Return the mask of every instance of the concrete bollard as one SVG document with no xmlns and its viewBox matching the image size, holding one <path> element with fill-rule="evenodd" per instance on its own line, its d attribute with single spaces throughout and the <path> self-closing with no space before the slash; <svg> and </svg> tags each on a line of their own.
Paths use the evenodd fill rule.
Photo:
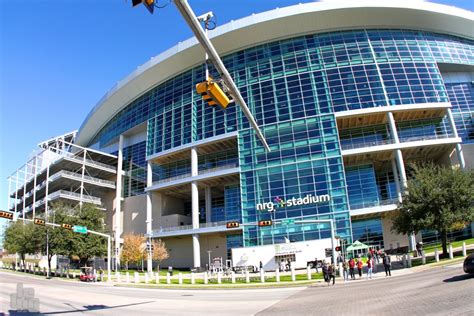
<svg viewBox="0 0 474 316">
<path fill-rule="evenodd" d="M 222 276 L 221 272 L 218 272 L 217 275 L 217 283 L 220 284 L 222 283 Z"/>
<path fill-rule="evenodd" d="M 439 253 L 438 249 L 435 248 L 435 261 L 438 262 L 439 262 L 440 258 L 439 260 Z"/>
<path fill-rule="evenodd" d="M 276 282 L 280 282 L 280 272 L 278 268 L 277 268 L 275 272 Z"/>
<path fill-rule="evenodd" d="M 130 276 L 129 272 L 126 272 L 126 283 L 130 283 Z"/>
<path fill-rule="evenodd" d="M 159 272 L 156 272 L 155 275 L 155 283 L 158 284 L 160 283 L 159 274 Z"/>
<path fill-rule="evenodd" d="M 167 284 L 171 284 L 171 277 L 169 272 L 168 271 L 166 278 L 166 280 Z"/>
<path fill-rule="evenodd" d="M 206 272 L 204 272 L 204 284 L 208 284 L 208 273 Z"/>
<path fill-rule="evenodd" d="M 405 254 L 404 254 L 402 258 L 404 268 L 407 268 L 408 266 L 407 262 L 407 258 Z"/>
<path fill-rule="evenodd" d="M 247 269 L 246 272 L 246 283 L 250 283 L 249 271 Z"/>
<path fill-rule="evenodd" d="M 311 269 L 308 265 L 307 268 L 307 280 L 311 280 Z"/>
<path fill-rule="evenodd" d="M 260 269 L 260 281 L 261 283 L 265 283 L 265 271 L 262 269 Z"/>
<path fill-rule="evenodd" d="M 412 266 L 412 262 L 410 253 L 408 253 L 407 256 L 407 265 L 410 269 Z"/>
<path fill-rule="evenodd" d="M 195 284 L 195 275 L 192 271 L 191 274 L 191 284 Z"/>
<path fill-rule="evenodd" d="M 145 273 L 145 284 L 148 284 L 149 282 L 149 277 L 148 273 Z"/>
<path fill-rule="evenodd" d="M 236 283 L 235 272 L 233 271 L 231 271 L 231 281 L 233 284 Z"/>
<path fill-rule="evenodd" d="M 453 248 L 451 244 L 449 246 L 449 259 L 453 259 L 454 257 L 453 252 Z"/>
<path fill-rule="evenodd" d="M 121 273 L 117 271 L 116 274 L 116 282 L 120 283 L 121 281 Z"/>
<path fill-rule="evenodd" d="M 178 284 L 183 284 L 183 280 L 182 273 L 179 273 L 178 276 Z"/>
<path fill-rule="evenodd" d="M 426 263 L 426 259 L 425 252 L 422 252 L 422 259 L 421 257 L 422 261 L 422 265 L 425 265 Z"/>
<path fill-rule="evenodd" d="M 467 243 L 463 242 L 462 247 L 462 253 L 463 257 L 466 257 L 467 255 L 466 244 Z"/>
<path fill-rule="evenodd" d="M 73 276 L 72 274 L 74 280 L 76 277 L 76 272 L 73 272 Z"/>
<path fill-rule="evenodd" d="M 343 266 L 342 262 L 339 262 L 338 267 L 338 275 L 343 278 L 344 277 L 343 272 Z M 375 263 L 375 259 L 373 259 L 373 262 Z M 374 270 L 373 268 L 373 270 L 375 274 L 375 269 Z M 374 269 L 375 267 L 375 265 L 376 264 L 374 264 Z"/>
<path fill-rule="evenodd" d="M 134 283 L 139 283 L 140 282 L 139 277 L 139 273 L 138 272 L 134 272 Z"/>
<path fill-rule="evenodd" d="M 291 270 L 291 279 L 292 281 L 296 281 L 296 276 L 294 267 L 292 267 Z"/>
</svg>

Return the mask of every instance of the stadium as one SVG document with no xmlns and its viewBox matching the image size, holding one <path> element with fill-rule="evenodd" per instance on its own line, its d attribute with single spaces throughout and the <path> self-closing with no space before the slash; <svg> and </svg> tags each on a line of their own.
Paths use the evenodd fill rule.
<svg viewBox="0 0 474 316">
<path fill-rule="evenodd" d="M 305 3 L 252 15 L 223 25 L 209 32 L 209 36 L 247 103 L 271 149 L 266 151 L 237 105 L 233 102 L 225 109 L 209 106 L 195 90 L 195 85 L 206 80 L 204 51 L 195 38 L 189 39 L 154 57 L 118 83 L 91 110 L 78 131 L 41 143 L 42 151 L 10 176 L 10 210 L 26 214 L 47 211 L 49 202 L 56 199 L 93 203 L 107 211 L 107 224 L 114 230 L 116 254 L 120 252 L 121 241 L 125 233 L 138 233 L 165 241 L 171 257 L 162 264 L 178 267 L 205 267 L 215 257 L 230 265 L 256 265 L 260 260 L 268 270 L 284 260 L 299 262 L 323 258 L 331 235 L 330 225 L 310 221 L 332 219 L 339 244 L 349 244 L 357 240 L 375 248 L 395 249 L 438 238 L 436 232 L 422 232 L 415 236 L 398 235 L 391 231 L 391 220 L 410 174 L 410 163 L 425 161 L 471 169 L 474 163 L 474 28 L 472 12 L 443 5 L 416 1 L 395 3 L 371 1 Z M 455 234 L 470 237 L 474 232 L 472 225 Z M 269 226 L 257 225 L 260 221 L 272 221 Z M 211 77 L 218 78 L 216 71 L 210 66 Z M 228 228 L 230 221 L 240 224 Z"/>
</svg>

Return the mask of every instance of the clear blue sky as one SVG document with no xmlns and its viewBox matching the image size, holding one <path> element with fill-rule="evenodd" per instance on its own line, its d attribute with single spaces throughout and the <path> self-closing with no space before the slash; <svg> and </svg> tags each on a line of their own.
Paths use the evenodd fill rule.
<svg viewBox="0 0 474 316">
<path fill-rule="evenodd" d="M 117 82 L 152 57 L 193 35 L 172 3 L 151 16 L 144 7 L 131 8 L 131 0 L 0 0 L 0 209 L 6 209 L 8 184 L 6 178 L 27 160 L 39 142 L 79 128 L 87 114 L 100 98 Z M 188 0 L 198 15 L 211 10 L 215 13 L 219 24 L 255 13 L 307 1 L 297 0 Z M 453 1 L 443 0 L 438 2 L 474 10 L 474 0 Z M 159 0 L 163 4 L 169 0 Z"/>
</svg>

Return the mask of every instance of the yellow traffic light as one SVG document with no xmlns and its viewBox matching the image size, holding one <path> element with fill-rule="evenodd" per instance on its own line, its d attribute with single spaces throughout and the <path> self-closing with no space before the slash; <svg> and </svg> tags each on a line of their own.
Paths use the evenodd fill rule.
<svg viewBox="0 0 474 316">
<path fill-rule="evenodd" d="M 153 14 L 155 5 L 155 1 L 153 0 L 132 0 L 132 6 L 134 7 L 140 4 L 143 4 L 148 10 L 151 14 Z"/>
<path fill-rule="evenodd" d="M 231 102 L 225 93 L 218 84 L 210 79 L 207 80 L 207 81 L 196 84 L 196 90 L 203 98 L 209 105 L 214 106 L 218 105 L 225 109 L 228 105 Z"/>
<path fill-rule="evenodd" d="M 241 225 L 240 224 L 239 222 L 227 222 L 226 227 L 226 228 L 230 229 L 228 228 L 237 228 Z"/>
<path fill-rule="evenodd" d="M 9 219 L 12 220 L 13 218 L 13 213 L 8 212 L 4 211 L 0 211 L 0 217 L 3 218 Z"/>
<path fill-rule="evenodd" d="M 263 226 L 270 226 L 272 225 L 272 221 L 270 220 L 262 220 L 258 222 L 258 226 L 262 227 Z"/>
<path fill-rule="evenodd" d="M 72 225 L 63 223 L 61 226 L 63 228 L 70 230 L 72 230 L 73 226 Z"/>
<path fill-rule="evenodd" d="M 38 225 L 42 225 L 44 226 L 45 224 L 45 220 L 37 218 L 34 219 L 34 224 Z"/>
</svg>

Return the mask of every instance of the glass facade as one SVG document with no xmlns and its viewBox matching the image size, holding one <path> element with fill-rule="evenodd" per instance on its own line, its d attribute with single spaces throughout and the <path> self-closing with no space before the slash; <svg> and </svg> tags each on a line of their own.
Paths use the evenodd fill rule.
<svg viewBox="0 0 474 316">
<path fill-rule="evenodd" d="M 382 201 L 396 199 L 396 193 L 393 175 L 390 171 L 375 172 L 372 165 L 344 167 L 341 150 L 392 142 L 385 124 L 337 130 L 335 112 L 375 107 L 446 102 L 451 101 L 456 108 L 455 115 L 460 134 L 464 140 L 472 140 L 472 83 L 445 85 L 437 63 L 474 65 L 474 48 L 473 41 L 451 36 L 408 30 L 356 30 L 302 36 L 264 44 L 239 51 L 222 58 L 263 132 L 272 150 L 266 152 L 237 107 L 233 105 L 224 110 L 207 106 L 195 91 L 195 84 L 205 80 L 203 64 L 184 72 L 146 92 L 117 114 L 97 135 L 92 142 L 105 146 L 121 133 L 143 122 L 148 122 L 146 153 L 149 156 L 196 141 L 238 130 L 238 150 L 199 158 L 199 172 L 218 167 L 219 163 L 240 165 L 240 186 L 228 186 L 221 201 L 213 201 L 213 221 L 235 219 L 247 223 L 268 219 L 279 220 L 290 218 L 321 219 L 331 218 L 335 220 L 338 235 L 351 241 L 352 237 L 371 244 L 381 244 L 381 220 L 354 221 L 351 228 L 349 209 L 379 205 Z M 318 224 L 289 224 L 268 227 L 244 226 L 243 237 L 228 236 L 227 244 L 261 245 L 293 241 L 302 241 L 330 237 L 329 226 Z M 441 138 L 451 136 L 452 132 L 443 119 L 425 119 L 413 121 L 397 122 L 401 141 Z M 159 166 L 156 171 L 159 179 L 187 175 L 190 169 L 190 162 L 186 160 Z M 269 202 L 276 207 L 269 211 Z M 300 198 L 301 204 L 295 203 Z"/>
</svg>

